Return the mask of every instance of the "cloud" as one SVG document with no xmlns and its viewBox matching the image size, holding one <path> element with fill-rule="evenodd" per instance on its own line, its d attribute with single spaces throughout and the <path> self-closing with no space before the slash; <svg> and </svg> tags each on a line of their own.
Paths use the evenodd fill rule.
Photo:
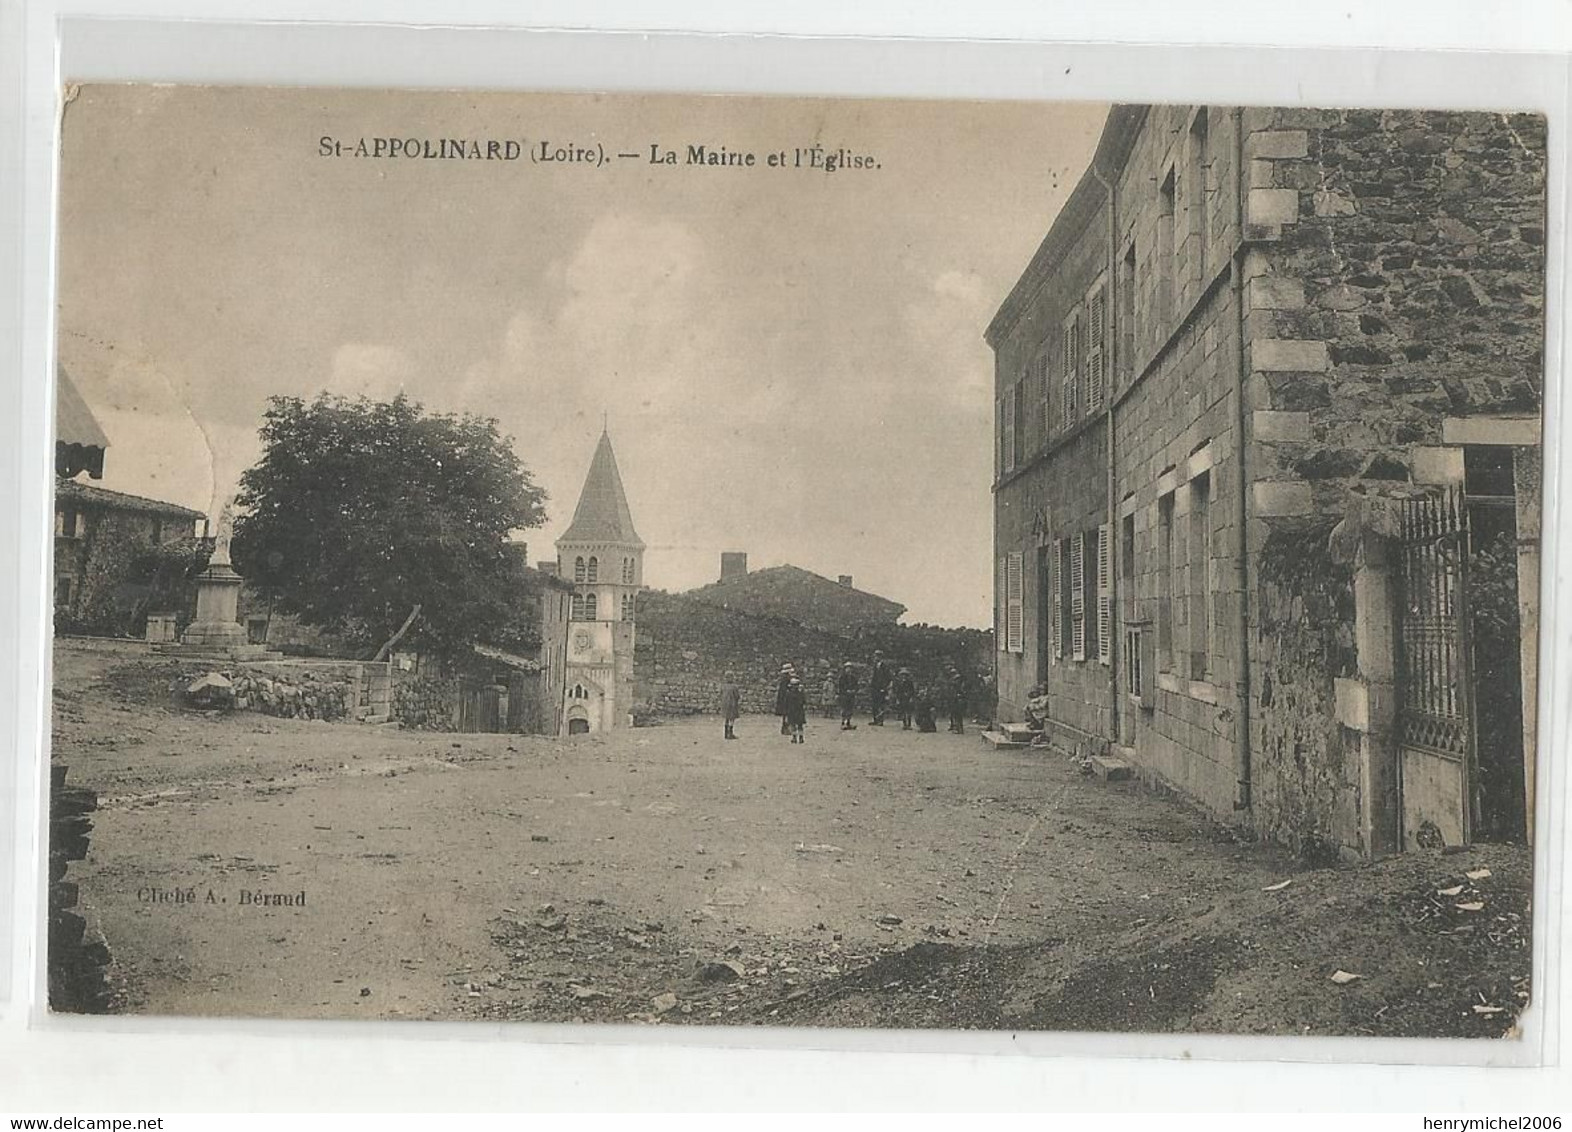
<svg viewBox="0 0 1572 1132">
<path fill-rule="evenodd" d="M 327 386 L 330 392 L 349 397 L 364 396 L 373 400 L 387 401 L 406 391 L 417 380 L 418 372 L 414 360 L 402 350 L 384 344 L 353 342 L 340 346 L 333 355 Z"/>
</svg>

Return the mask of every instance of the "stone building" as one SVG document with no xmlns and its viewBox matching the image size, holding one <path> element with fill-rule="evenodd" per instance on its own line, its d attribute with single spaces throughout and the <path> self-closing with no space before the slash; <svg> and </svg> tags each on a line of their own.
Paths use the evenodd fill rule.
<svg viewBox="0 0 1572 1132">
<path fill-rule="evenodd" d="M 1526 837 L 1532 807 L 1545 225 L 1545 124 L 1540 118 L 1499 114 L 1116 106 L 1092 162 L 985 334 L 996 356 L 996 651 L 1001 717 L 1017 719 L 1034 689 L 1046 693 L 1050 733 L 1059 743 L 1119 754 L 1145 774 L 1302 851 L 1372 856 L 1427 842 Z"/>
<path fill-rule="evenodd" d="M 557 541 L 557 574 L 575 587 L 571 600 L 562 727 L 564 735 L 595 732 L 629 724 L 632 713 L 636 601 L 643 584 L 643 543 L 635 529 L 609 435 L 602 432 L 570 526 Z"/>
<path fill-rule="evenodd" d="M 724 552 L 721 559 L 721 580 L 688 592 L 691 598 L 747 613 L 782 618 L 834 633 L 853 633 L 866 626 L 894 625 L 906 611 L 901 603 L 855 588 L 851 575 L 841 575 L 835 580 L 790 564 L 748 571 L 745 553 Z"/>
</svg>

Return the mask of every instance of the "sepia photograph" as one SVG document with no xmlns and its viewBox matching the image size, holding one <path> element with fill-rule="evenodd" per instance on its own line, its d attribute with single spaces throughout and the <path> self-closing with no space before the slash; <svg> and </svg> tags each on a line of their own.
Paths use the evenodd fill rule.
<svg viewBox="0 0 1572 1132">
<path fill-rule="evenodd" d="M 1467 110 L 88 84 L 66 88 L 60 120 L 48 820 L 48 1004 L 60 1014 L 1514 1040 L 1530 1003 L 1546 276 L 1547 123 L 1540 114 Z"/>
</svg>

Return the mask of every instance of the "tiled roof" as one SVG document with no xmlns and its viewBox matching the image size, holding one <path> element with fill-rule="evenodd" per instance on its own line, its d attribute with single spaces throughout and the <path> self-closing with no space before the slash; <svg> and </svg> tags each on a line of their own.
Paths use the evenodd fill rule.
<svg viewBox="0 0 1572 1132">
<path fill-rule="evenodd" d="M 171 503 L 109 490 L 67 479 L 56 480 L 56 499 L 71 499 L 82 503 L 126 511 L 139 511 L 188 518 L 194 521 L 205 517 L 203 513 L 183 506 Z"/>
<path fill-rule="evenodd" d="M 643 544 L 636 533 L 609 436 L 603 432 L 596 450 L 570 527 L 558 540 L 558 545 L 574 543 L 609 543 L 643 548 Z"/>
</svg>

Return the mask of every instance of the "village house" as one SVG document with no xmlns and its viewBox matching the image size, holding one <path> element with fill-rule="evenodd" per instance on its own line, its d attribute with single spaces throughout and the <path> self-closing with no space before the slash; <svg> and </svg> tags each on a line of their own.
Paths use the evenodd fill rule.
<svg viewBox="0 0 1572 1132">
<path fill-rule="evenodd" d="M 1036 692 L 1055 744 L 1107 755 L 1243 824 L 1304 851 L 1369 857 L 1419 845 L 1528 837 L 1533 806 L 1545 214 L 1545 122 L 1530 115 L 1121 106 L 1111 111 L 1093 160 L 985 333 L 996 359 L 995 522 L 997 668 L 1000 718 L 1019 720 Z"/>
<path fill-rule="evenodd" d="M 717 582 L 687 592 L 690 598 L 757 615 L 779 617 L 833 633 L 850 634 L 869 626 L 896 624 L 905 612 L 905 605 L 854 587 L 852 575 L 838 575 L 835 580 L 791 564 L 749 571 L 745 552 L 724 552 L 721 557 L 721 575 Z"/>
<path fill-rule="evenodd" d="M 102 478 L 108 439 L 63 367 L 57 373 L 56 464 L 54 515 L 53 593 L 56 628 L 116 634 L 140 629 L 129 623 L 147 614 L 148 580 L 131 576 L 138 553 L 195 540 L 203 514 L 176 504 L 105 489 L 74 477 Z M 168 619 L 168 632 L 173 633 L 173 618 Z"/>
</svg>

